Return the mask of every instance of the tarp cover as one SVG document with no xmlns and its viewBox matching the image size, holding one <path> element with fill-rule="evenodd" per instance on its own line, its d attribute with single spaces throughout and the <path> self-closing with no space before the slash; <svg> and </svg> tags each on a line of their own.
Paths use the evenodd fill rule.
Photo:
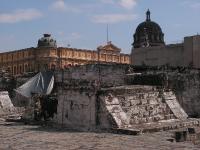
<svg viewBox="0 0 200 150">
<path fill-rule="evenodd" d="M 53 72 L 49 71 L 44 71 L 46 72 L 41 72 L 37 74 L 26 82 L 26 83 L 21 86 L 15 90 L 15 91 L 24 96 L 28 98 L 29 98 L 33 95 L 31 94 L 34 93 L 45 95 L 49 95 L 51 92 L 53 88 L 54 84 L 54 77 Z"/>
</svg>

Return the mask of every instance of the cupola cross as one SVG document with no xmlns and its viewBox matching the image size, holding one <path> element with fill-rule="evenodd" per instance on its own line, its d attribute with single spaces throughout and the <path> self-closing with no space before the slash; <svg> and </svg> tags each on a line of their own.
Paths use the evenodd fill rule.
<svg viewBox="0 0 200 150">
<path fill-rule="evenodd" d="M 151 14 L 149 8 L 148 11 L 146 13 L 146 21 L 151 21 L 150 14 Z"/>
</svg>

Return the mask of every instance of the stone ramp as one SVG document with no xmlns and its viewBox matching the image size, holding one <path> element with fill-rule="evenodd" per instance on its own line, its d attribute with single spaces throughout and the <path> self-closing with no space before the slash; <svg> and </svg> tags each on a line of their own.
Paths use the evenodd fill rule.
<svg viewBox="0 0 200 150">
<path fill-rule="evenodd" d="M 175 95 L 172 91 L 168 92 L 164 92 L 163 97 L 168 106 L 173 113 L 177 119 L 184 120 L 188 118 L 188 116 L 178 102 Z"/>
</svg>

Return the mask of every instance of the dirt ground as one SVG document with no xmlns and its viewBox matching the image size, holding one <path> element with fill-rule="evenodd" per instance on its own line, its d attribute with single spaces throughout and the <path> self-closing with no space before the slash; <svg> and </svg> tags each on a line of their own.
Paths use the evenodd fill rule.
<svg viewBox="0 0 200 150">
<path fill-rule="evenodd" d="M 136 136 L 119 134 L 108 133 L 86 132 L 82 132 L 70 130 L 64 129 L 66 130 L 56 128 L 44 127 L 39 126 L 35 125 L 25 125 L 21 123 L 11 123 L 0 121 L 0 150 L 200 150 L 200 144 L 195 144 L 191 142 L 181 142 L 177 143 L 168 141 L 167 139 L 170 139 L 172 134 L 171 132 L 159 132 L 151 134 L 145 134 Z"/>
</svg>

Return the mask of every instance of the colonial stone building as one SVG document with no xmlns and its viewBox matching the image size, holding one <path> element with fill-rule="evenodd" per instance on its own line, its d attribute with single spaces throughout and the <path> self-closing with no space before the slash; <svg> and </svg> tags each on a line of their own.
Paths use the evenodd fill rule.
<svg viewBox="0 0 200 150">
<path fill-rule="evenodd" d="M 75 65 L 79 65 L 95 63 L 116 63 L 129 64 L 130 62 L 130 56 L 127 54 L 120 53 L 121 49 L 117 47 L 109 41 L 105 46 L 100 46 L 95 50 L 78 49 L 74 48 L 62 47 L 57 47 L 56 40 L 53 39 L 50 34 L 44 34 L 44 36 L 38 40 L 38 44 L 36 48 L 29 48 L 13 51 L 8 52 L 0 53 L 0 68 L 8 69 L 13 75 L 16 75 L 31 71 L 38 71 L 42 69 L 45 69 L 50 68 L 48 69 L 57 68 L 64 68 L 69 67 Z"/>
<path fill-rule="evenodd" d="M 156 23 L 152 21 L 151 20 L 150 15 L 150 11 L 148 10 L 146 14 L 146 21 L 140 24 L 139 25 L 136 30 L 134 35 L 134 39 L 131 57 L 131 63 L 135 65 L 141 65 L 156 66 L 167 65 L 176 67 L 177 66 L 181 66 L 188 67 L 188 66 L 196 68 L 200 68 L 200 35 L 196 35 L 187 37 L 185 37 L 183 42 L 181 43 L 165 45 L 164 39 L 164 35 L 160 26 Z"/>
</svg>

